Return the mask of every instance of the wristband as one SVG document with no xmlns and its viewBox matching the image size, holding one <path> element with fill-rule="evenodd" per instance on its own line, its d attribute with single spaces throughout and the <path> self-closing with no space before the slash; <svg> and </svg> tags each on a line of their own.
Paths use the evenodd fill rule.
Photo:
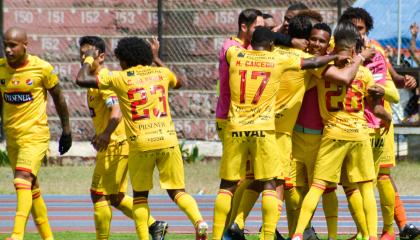
<svg viewBox="0 0 420 240">
<path fill-rule="evenodd" d="M 91 56 L 89 56 L 84 59 L 84 64 L 89 64 L 91 67 L 93 62 L 94 62 L 94 58 Z"/>
</svg>

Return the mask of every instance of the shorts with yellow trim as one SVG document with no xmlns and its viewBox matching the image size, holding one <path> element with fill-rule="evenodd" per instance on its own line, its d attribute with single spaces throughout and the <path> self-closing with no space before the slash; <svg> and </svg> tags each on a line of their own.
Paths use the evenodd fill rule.
<svg viewBox="0 0 420 240">
<path fill-rule="evenodd" d="M 222 156 L 219 174 L 221 179 L 233 181 L 237 181 L 245 177 L 247 161 L 250 158 L 250 165 L 253 170 L 255 179 L 258 180 L 262 180 L 275 178 L 278 174 L 280 165 L 280 161 L 277 147 L 275 131 L 237 131 L 231 132 L 225 131 L 224 137 L 225 143 Z"/>
<path fill-rule="evenodd" d="M 185 189 L 183 161 L 178 144 L 177 146 L 167 148 L 147 151 L 136 151 L 130 150 L 128 161 L 128 168 L 133 190 L 139 192 L 152 190 L 153 186 L 153 173 L 155 166 L 157 167 L 159 174 L 160 185 L 162 189 Z"/>
<path fill-rule="evenodd" d="M 126 141 L 109 145 L 106 151 L 98 152 L 96 159 L 96 163 L 94 171 L 92 178 L 91 188 L 91 192 L 100 195 L 107 195 L 116 194 L 120 192 L 125 193 L 127 189 L 128 175 L 127 176 L 128 168 L 128 144 Z"/>
<path fill-rule="evenodd" d="M 372 152 L 369 140 L 359 141 L 355 141 L 339 140 L 322 137 L 321 143 L 314 170 L 314 179 L 318 179 L 330 182 L 337 183 L 340 181 L 341 169 L 343 164 L 346 164 L 346 172 L 350 183 L 368 181 L 372 180 L 376 178 Z"/>
<path fill-rule="evenodd" d="M 292 138 L 292 151 L 293 161 L 296 166 L 296 186 L 302 187 L 312 184 L 313 177 L 315 164 L 321 142 L 322 134 L 310 134 L 298 131 L 294 131 Z"/>
<path fill-rule="evenodd" d="M 279 153 L 280 161 L 279 171 L 277 175 L 277 179 L 284 180 L 286 180 L 286 186 L 288 182 L 291 174 L 296 169 L 292 168 L 292 137 L 288 134 L 280 132 L 276 132 L 276 139 L 277 147 L 272 150 L 280 152 Z"/>
<path fill-rule="evenodd" d="M 49 148 L 49 139 L 33 142 L 30 141 L 22 143 L 17 143 L 13 141 L 7 141 L 7 145 L 6 148 L 11 165 L 14 172 L 17 170 L 23 171 L 31 173 L 35 176 L 37 176 L 43 160 L 47 157 L 47 155 Z"/>
<path fill-rule="evenodd" d="M 375 165 L 375 170 L 376 176 L 379 172 L 379 168 L 389 168 L 395 166 L 395 157 L 391 155 L 394 151 L 390 152 L 389 145 L 393 144 L 393 140 L 390 144 L 388 134 L 382 134 L 383 130 L 378 128 L 379 129 L 375 129 L 371 128 L 370 131 L 370 138 L 373 156 L 374 161 Z"/>
</svg>

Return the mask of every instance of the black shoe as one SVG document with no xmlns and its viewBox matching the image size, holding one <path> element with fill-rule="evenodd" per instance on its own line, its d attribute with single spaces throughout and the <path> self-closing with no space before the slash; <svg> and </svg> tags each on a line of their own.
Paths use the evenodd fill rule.
<svg viewBox="0 0 420 240">
<path fill-rule="evenodd" d="M 310 228 L 305 229 L 303 235 L 303 239 L 306 240 L 320 240 L 320 239 L 317 235 L 315 230 L 314 227 L 310 227 Z"/>
<path fill-rule="evenodd" d="M 149 232 L 152 237 L 152 240 L 164 240 L 164 238 L 167 232 L 168 224 L 167 222 L 163 221 L 155 221 L 149 228 Z"/>
<path fill-rule="evenodd" d="M 406 224 L 402 230 L 400 231 L 399 235 L 400 239 L 404 239 L 413 240 L 420 235 L 420 230 L 417 228 L 412 224 Z"/>
<path fill-rule="evenodd" d="M 244 230 L 240 229 L 237 223 L 232 223 L 228 228 L 226 232 L 228 237 L 233 240 L 246 240 L 244 233 Z"/>
</svg>

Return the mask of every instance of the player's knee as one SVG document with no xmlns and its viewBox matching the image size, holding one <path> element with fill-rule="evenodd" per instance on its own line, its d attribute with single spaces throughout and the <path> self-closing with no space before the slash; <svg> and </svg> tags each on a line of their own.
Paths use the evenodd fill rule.
<svg viewBox="0 0 420 240">
<path fill-rule="evenodd" d="M 334 192 L 335 192 L 335 191 L 337 187 L 335 186 L 332 187 L 328 186 L 327 187 L 324 192 L 323 194 L 328 194 Z"/>
<path fill-rule="evenodd" d="M 379 181 L 383 181 L 390 180 L 390 176 L 389 174 L 379 173 L 377 179 Z"/>
<path fill-rule="evenodd" d="M 249 185 L 247 189 L 249 189 L 259 193 L 263 191 L 263 186 L 262 182 L 256 180 L 251 183 Z"/>
<path fill-rule="evenodd" d="M 92 203 L 97 203 L 95 202 L 103 201 L 107 200 L 105 195 L 99 194 L 94 191 L 91 190 L 91 199 Z"/>
<path fill-rule="evenodd" d="M 26 171 L 16 170 L 15 173 L 15 179 L 17 178 L 25 180 L 32 183 L 30 184 L 32 185 L 36 182 L 35 179 L 36 179 L 34 175 L 31 173 Z"/>
<path fill-rule="evenodd" d="M 115 207 L 118 207 L 125 196 L 125 194 L 123 193 L 119 193 L 117 194 L 111 194 L 109 197 L 111 205 Z"/>
<path fill-rule="evenodd" d="M 169 196 L 172 200 L 173 201 L 175 201 L 175 197 L 180 193 L 185 192 L 185 189 L 167 189 L 167 192 Z"/>
<path fill-rule="evenodd" d="M 276 189 L 276 184 L 275 179 L 271 179 L 269 180 L 259 181 L 261 182 L 263 186 L 263 190 L 271 190 L 275 191 Z"/>
<path fill-rule="evenodd" d="M 229 191 L 233 193 L 234 193 L 237 187 L 239 181 L 231 181 L 222 179 L 220 183 L 220 189 L 224 189 Z"/>
</svg>

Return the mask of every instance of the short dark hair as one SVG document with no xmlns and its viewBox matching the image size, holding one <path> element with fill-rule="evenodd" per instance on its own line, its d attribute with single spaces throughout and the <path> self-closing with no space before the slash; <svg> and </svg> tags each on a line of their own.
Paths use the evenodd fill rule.
<svg viewBox="0 0 420 240">
<path fill-rule="evenodd" d="M 309 17 L 307 16 L 299 15 L 301 16 L 296 16 L 291 19 L 289 23 L 288 32 L 291 38 L 302 38 L 307 39 L 311 36 L 310 35 L 312 28 L 312 24 Z"/>
<path fill-rule="evenodd" d="M 262 15 L 263 19 L 267 19 L 272 18 L 274 17 L 272 15 L 267 13 L 263 13 Z"/>
<path fill-rule="evenodd" d="M 304 3 L 300 2 L 293 4 L 289 5 L 289 6 L 286 11 L 304 10 L 309 9 Z"/>
<path fill-rule="evenodd" d="M 366 26 L 367 32 L 371 31 L 373 28 L 373 23 L 374 25 L 373 19 L 371 16 L 365 9 L 356 7 L 357 8 L 352 7 L 348 7 L 343 13 L 339 21 L 352 21 L 352 19 L 359 19 L 363 20 Z"/>
<path fill-rule="evenodd" d="M 263 46 L 267 45 L 271 42 L 274 41 L 274 33 L 268 28 L 263 26 L 259 26 L 257 27 L 256 27 L 254 32 L 252 36 L 251 42 L 251 46 L 254 47 L 259 46 Z"/>
<path fill-rule="evenodd" d="M 93 46 L 100 52 L 98 53 L 104 53 L 106 48 L 105 41 L 101 38 L 97 36 L 84 36 L 79 39 L 79 47 L 81 47 L 86 44 Z"/>
<path fill-rule="evenodd" d="M 114 53 L 120 61 L 124 61 L 127 65 L 127 67 L 131 67 L 139 65 L 147 66 L 152 64 L 153 58 L 152 51 L 150 45 L 144 40 L 137 37 L 127 37 L 119 39 L 117 46 L 114 50 Z"/>
<path fill-rule="evenodd" d="M 310 17 L 308 18 L 313 19 L 317 21 L 317 22 L 321 22 L 323 21 L 323 17 L 322 16 L 319 12 L 314 10 L 307 9 L 305 10 L 299 11 L 299 12 L 296 16 L 302 15 L 305 16 Z"/>
<path fill-rule="evenodd" d="M 258 16 L 262 16 L 263 15 L 261 11 L 256 9 L 245 9 L 239 14 L 238 21 L 238 31 L 242 30 L 241 29 L 241 24 L 244 24 L 249 27 L 252 23 L 254 23 Z"/>
<path fill-rule="evenodd" d="M 317 29 L 322 30 L 328 32 L 331 37 L 332 31 L 328 24 L 322 22 L 320 23 L 316 23 L 313 27 L 313 29 Z"/>
<path fill-rule="evenodd" d="M 341 49 L 348 49 L 353 47 L 354 45 L 357 48 L 358 45 L 361 40 L 360 35 L 357 28 L 352 22 L 348 21 L 341 21 L 337 26 L 334 32 L 334 38 L 335 46 Z"/>
</svg>

